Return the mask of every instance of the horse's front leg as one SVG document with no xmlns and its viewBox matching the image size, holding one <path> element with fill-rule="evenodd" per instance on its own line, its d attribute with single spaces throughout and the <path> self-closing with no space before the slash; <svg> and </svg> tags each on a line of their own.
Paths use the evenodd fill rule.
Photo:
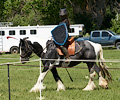
<svg viewBox="0 0 120 100">
<path fill-rule="evenodd" d="M 47 87 L 43 85 L 43 81 L 45 77 L 51 68 L 51 66 L 47 67 L 49 66 L 45 66 L 42 72 L 39 76 L 37 81 L 33 88 L 29 91 L 32 92 L 36 92 L 40 91 L 40 87 L 42 91 L 44 89 Z"/>
<path fill-rule="evenodd" d="M 94 82 L 94 78 L 96 74 L 95 71 L 95 67 L 94 69 L 95 64 L 93 63 L 87 63 L 89 70 L 90 76 L 88 84 L 83 90 L 89 91 L 90 90 L 94 90 L 96 87 Z"/>
<path fill-rule="evenodd" d="M 57 86 L 57 91 L 62 90 L 66 91 L 65 90 L 65 87 L 59 75 L 58 74 L 58 73 L 55 67 L 54 66 L 51 70 L 52 73 L 54 78 L 57 83 L 58 87 Z"/>
</svg>

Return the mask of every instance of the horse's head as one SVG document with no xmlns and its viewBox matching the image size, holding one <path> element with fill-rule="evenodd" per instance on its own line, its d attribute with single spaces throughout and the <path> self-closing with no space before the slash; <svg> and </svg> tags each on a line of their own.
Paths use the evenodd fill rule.
<svg viewBox="0 0 120 100">
<path fill-rule="evenodd" d="M 25 40 L 29 38 L 24 38 L 24 39 L 20 39 L 19 47 L 20 49 L 20 61 L 23 63 L 25 63 L 25 61 L 28 61 L 32 53 L 33 49 L 31 42 L 27 40 Z"/>
</svg>

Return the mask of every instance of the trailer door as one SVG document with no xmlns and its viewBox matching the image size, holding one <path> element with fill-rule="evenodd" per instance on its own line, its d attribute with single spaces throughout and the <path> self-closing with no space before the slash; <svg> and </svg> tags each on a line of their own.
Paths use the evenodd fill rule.
<svg viewBox="0 0 120 100">
<path fill-rule="evenodd" d="M 5 32 L 4 31 L 0 31 L 0 52 L 3 52 L 3 37 L 5 34 Z"/>
<path fill-rule="evenodd" d="M 3 48 L 2 47 L 2 36 L 0 36 L 0 51 L 1 53 Z"/>
</svg>

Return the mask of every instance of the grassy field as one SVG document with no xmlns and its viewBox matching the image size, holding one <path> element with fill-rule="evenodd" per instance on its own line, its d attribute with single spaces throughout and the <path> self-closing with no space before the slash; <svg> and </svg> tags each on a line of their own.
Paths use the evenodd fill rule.
<svg viewBox="0 0 120 100">
<path fill-rule="evenodd" d="M 103 89 L 98 86 L 98 78 L 96 75 L 95 82 L 96 86 L 97 86 L 96 90 L 90 91 L 82 91 L 83 88 L 87 85 L 88 81 L 89 80 L 84 77 L 89 75 L 89 74 L 87 69 L 80 69 L 80 67 L 84 67 L 87 68 L 86 64 L 85 64 L 82 63 L 75 67 L 78 67 L 76 68 L 68 68 L 69 74 L 70 72 L 72 79 L 73 77 L 73 82 L 71 82 L 65 69 L 63 68 L 58 68 L 58 72 L 62 79 L 66 88 L 66 91 L 60 91 L 58 92 L 56 91 L 57 85 L 52 76 L 51 72 L 48 73 L 44 81 L 44 84 L 45 82 L 47 88 L 43 91 L 42 92 L 42 96 L 46 97 L 45 98 L 44 100 L 119 100 L 120 98 L 120 69 L 111 69 L 109 70 L 111 74 L 113 79 L 112 83 L 109 84 L 109 89 Z M 39 67 L 31 67 L 26 65 L 39 65 L 39 62 L 31 62 L 27 63 L 23 66 L 17 66 L 19 65 L 23 65 L 21 64 L 10 65 L 10 80 L 11 96 L 11 100 L 38 100 L 40 93 L 29 93 L 29 91 L 33 86 L 36 82 L 40 72 L 39 71 Z M 8 90 L 7 65 L 0 65 L 0 96 L 0 100 L 9 100 Z M 3 54 L 1 55 L 0 56 L 0 64 L 2 63 L 13 62 L 19 62 L 19 54 Z M 116 50 L 104 50 L 104 58 L 108 60 L 110 59 L 115 60 L 120 60 L 120 51 Z M 120 63 L 117 62 L 115 63 L 108 62 L 107 65 L 111 68 L 120 68 Z M 39 58 L 35 56 L 30 60 L 37 59 Z M 12 58 L 10 59 L 5 59 L 7 58 Z"/>
</svg>

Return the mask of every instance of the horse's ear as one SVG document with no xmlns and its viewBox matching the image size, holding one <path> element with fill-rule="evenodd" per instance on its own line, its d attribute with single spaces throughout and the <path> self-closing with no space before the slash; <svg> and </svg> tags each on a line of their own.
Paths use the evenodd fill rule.
<svg viewBox="0 0 120 100">
<path fill-rule="evenodd" d="M 23 40 L 25 40 L 29 38 L 30 37 L 27 37 L 23 38 Z"/>
<path fill-rule="evenodd" d="M 21 41 L 22 41 L 21 37 L 20 40 Z"/>
<path fill-rule="evenodd" d="M 24 40 L 20 38 L 20 41 L 19 46 L 24 44 Z"/>
<path fill-rule="evenodd" d="M 20 38 L 20 43 L 24 41 L 25 40 Z"/>
<path fill-rule="evenodd" d="M 21 43 L 23 40 L 20 38 L 19 42 Z"/>
</svg>

